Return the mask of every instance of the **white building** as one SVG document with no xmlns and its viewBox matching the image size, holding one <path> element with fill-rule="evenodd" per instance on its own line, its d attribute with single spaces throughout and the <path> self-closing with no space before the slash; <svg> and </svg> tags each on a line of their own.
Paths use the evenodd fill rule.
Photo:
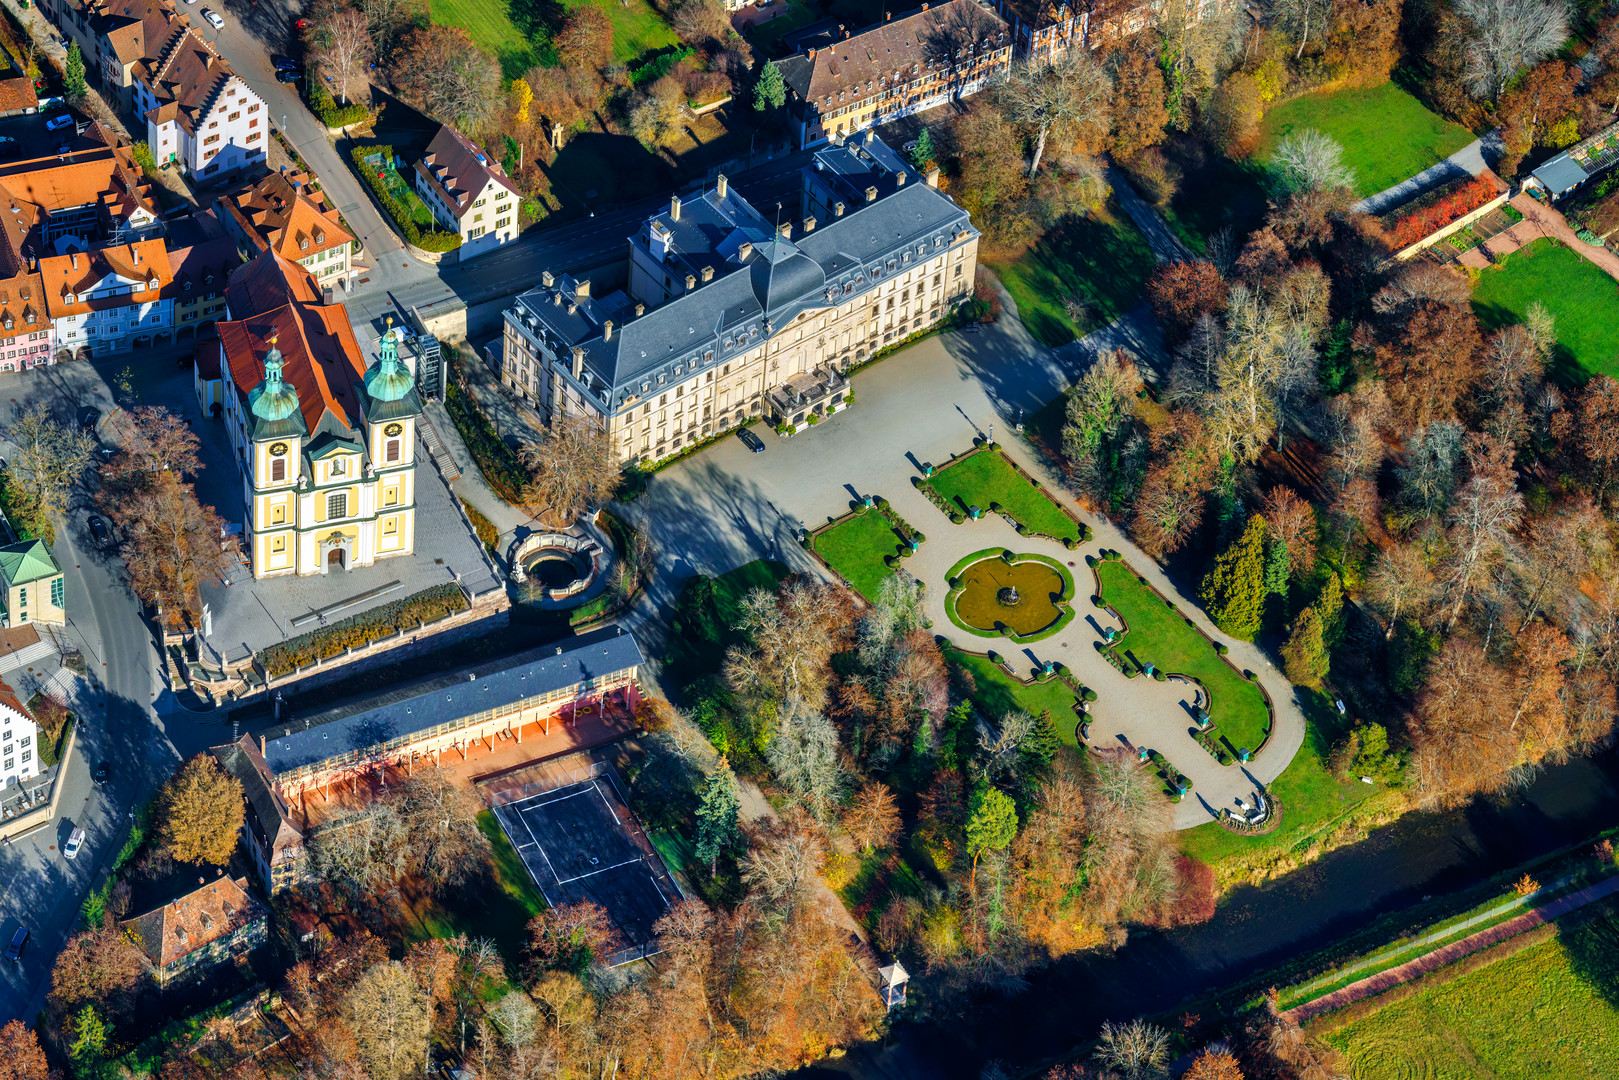
<svg viewBox="0 0 1619 1080">
<path fill-rule="evenodd" d="M 461 235 L 463 242 L 458 255 L 463 260 L 493 251 L 519 236 L 518 212 L 522 194 L 494 157 L 448 125 L 443 126 L 429 145 L 423 160 L 415 166 L 415 186 L 441 228 Z"/>
<path fill-rule="evenodd" d="M 44 283 L 44 301 L 54 326 L 57 347 L 81 357 L 169 343 L 173 332 L 173 300 L 167 295 L 173 275 L 164 241 L 157 239 L 40 259 L 39 271 Z"/>
<path fill-rule="evenodd" d="M 148 144 L 157 162 L 174 162 L 202 182 L 238 179 L 264 168 L 269 115 L 261 99 L 193 28 L 187 27 L 169 46 L 153 68 L 137 77 L 134 89 L 136 112 L 145 119 Z"/>
<path fill-rule="evenodd" d="M 37 724 L 9 685 L 0 680 L 0 788 L 8 789 L 33 779 L 40 771 Z"/>
</svg>

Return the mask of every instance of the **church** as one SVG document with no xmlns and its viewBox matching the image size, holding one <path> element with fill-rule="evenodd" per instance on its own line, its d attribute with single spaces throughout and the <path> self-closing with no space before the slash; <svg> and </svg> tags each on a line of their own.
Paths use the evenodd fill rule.
<svg viewBox="0 0 1619 1080">
<path fill-rule="evenodd" d="M 222 413 L 243 478 L 245 515 L 244 546 L 255 578 L 339 573 L 413 550 L 415 527 L 415 426 L 424 409 L 411 374 L 398 352 L 400 331 L 390 328 L 381 339 L 376 363 L 368 365 L 343 305 L 326 302 L 310 271 L 269 250 L 238 270 L 227 287 L 228 320 L 219 323 L 218 364 Z"/>
</svg>

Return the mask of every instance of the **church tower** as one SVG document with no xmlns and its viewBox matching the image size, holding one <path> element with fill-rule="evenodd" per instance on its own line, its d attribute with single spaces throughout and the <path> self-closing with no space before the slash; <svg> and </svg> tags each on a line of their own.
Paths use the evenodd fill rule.
<svg viewBox="0 0 1619 1080">
<path fill-rule="evenodd" d="M 302 450 L 309 433 L 301 411 L 297 389 L 283 377 L 284 362 L 273 335 L 268 341 L 270 348 L 264 359 L 265 379 L 248 394 L 248 441 L 251 448 L 251 488 L 247 497 L 252 510 L 249 543 L 255 576 L 297 572 L 297 494 L 301 473 Z"/>
</svg>

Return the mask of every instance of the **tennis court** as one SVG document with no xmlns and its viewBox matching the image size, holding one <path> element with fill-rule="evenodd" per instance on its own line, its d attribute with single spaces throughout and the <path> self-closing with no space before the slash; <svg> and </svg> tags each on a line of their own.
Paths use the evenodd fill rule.
<svg viewBox="0 0 1619 1080">
<path fill-rule="evenodd" d="M 500 824 L 548 902 L 554 906 L 589 900 L 604 908 L 617 927 L 627 949 L 638 949 L 653 940 L 652 926 L 679 897 L 660 860 L 622 800 L 609 776 L 603 775 L 507 803 L 497 801 L 493 809 Z"/>
</svg>

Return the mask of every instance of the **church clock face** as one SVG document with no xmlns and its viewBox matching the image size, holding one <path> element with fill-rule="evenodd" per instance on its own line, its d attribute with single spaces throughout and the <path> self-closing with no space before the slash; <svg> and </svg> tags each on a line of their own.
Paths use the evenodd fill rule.
<svg viewBox="0 0 1619 1080">
<path fill-rule="evenodd" d="M 389 437 L 397 437 L 402 433 L 403 429 L 402 425 L 398 423 L 391 423 L 385 427 L 384 434 Z"/>
<path fill-rule="evenodd" d="M 270 448 L 270 455 L 277 457 L 281 457 L 286 455 L 288 451 L 288 445 L 283 442 L 274 443 Z"/>
</svg>

